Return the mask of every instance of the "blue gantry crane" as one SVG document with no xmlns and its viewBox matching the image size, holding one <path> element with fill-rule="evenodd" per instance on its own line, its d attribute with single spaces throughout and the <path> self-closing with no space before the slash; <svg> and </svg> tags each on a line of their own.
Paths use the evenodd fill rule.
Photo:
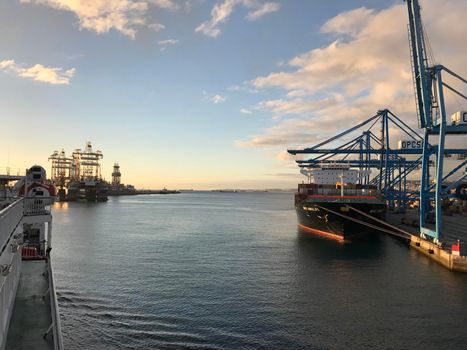
<svg viewBox="0 0 467 350">
<path fill-rule="evenodd" d="M 298 150 L 287 150 L 291 155 L 304 154 L 315 154 L 314 158 L 296 161 L 301 169 L 302 174 L 307 175 L 309 170 L 318 167 L 322 164 L 330 163 L 339 164 L 346 164 L 353 168 L 358 168 L 360 172 L 359 185 L 372 185 L 378 188 L 384 194 L 390 208 L 400 211 L 405 210 L 408 201 L 412 201 L 418 199 L 418 192 L 409 191 L 407 187 L 407 175 L 420 168 L 423 138 L 402 120 L 390 111 L 386 109 L 379 111 L 374 115 L 353 127 L 338 134 L 312 147 Z M 389 130 L 398 130 L 409 138 L 405 143 L 410 143 L 416 147 L 402 147 L 398 149 L 391 147 L 394 143 Z M 342 144 L 335 148 L 323 148 L 337 143 L 344 139 Z M 372 173 L 372 169 L 377 171 Z"/>
<path fill-rule="evenodd" d="M 420 233 L 422 237 L 430 236 L 438 244 L 442 235 L 442 201 L 453 196 L 451 192 L 455 188 L 466 187 L 463 182 L 467 175 L 465 171 L 457 180 L 445 185 L 447 179 L 458 171 L 463 170 L 467 163 L 467 158 L 451 169 L 445 169 L 444 157 L 454 155 L 467 155 L 467 148 L 445 148 L 446 135 L 467 135 L 467 112 L 457 112 L 453 121 L 448 126 L 444 94 L 444 88 L 467 100 L 463 94 L 442 80 L 442 71 L 446 72 L 466 85 L 466 80 L 459 75 L 441 65 L 429 66 L 426 54 L 426 43 L 420 13 L 420 6 L 418 0 L 407 0 L 409 19 L 409 42 L 419 127 L 423 130 L 423 135 L 420 135 L 388 109 L 380 110 L 373 116 L 355 126 L 309 148 L 287 150 L 291 154 L 315 154 L 314 158 L 303 160 L 297 160 L 302 173 L 307 175 L 307 170 L 317 167 L 323 163 L 344 163 L 359 170 L 362 175 L 359 180 L 360 184 L 376 186 L 384 194 L 390 208 L 404 211 L 408 201 L 420 200 Z M 407 190 L 407 176 L 416 170 L 421 170 L 420 191 Z M 408 138 L 404 145 L 396 149 L 390 135 L 390 129 L 399 130 Z M 433 217 L 434 226 L 427 228 L 427 216 Z M 430 144 L 430 135 L 437 135 L 437 144 Z M 354 131 L 366 129 L 355 137 L 351 137 Z M 434 164 L 435 168 L 433 182 L 430 169 Z M 344 140 L 341 145 L 333 148 L 322 148 L 335 146 L 340 140 Z M 375 132 L 375 124 L 380 126 L 379 132 Z M 376 174 L 371 175 L 371 169 L 377 169 Z M 433 156 L 436 160 L 429 159 Z"/>
<path fill-rule="evenodd" d="M 448 126 L 444 94 L 445 88 L 463 99 L 467 99 L 465 95 L 443 81 L 441 73 L 445 72 L 463 84 L 467 84 L 466 79 L 440 64 L 428 65 L 425 34 L 420 13 L 420 5 L 418 0 L 406 0 L 409 20 L 409 41 L 419 127 L 424 129 L 422 155 L 422 167 L 420 197 L 420 232 L 422 236 L 431 236 L 435 242 L 439 242 L 442 236 L 442 200 L 450 196 L 450 190 L 462 184 L 467 175 L 465 171 L 458 179 L 445 188 L 443 184 L 447 178 L 467 165 L 467 159 L 452 169 L 445 169 L 443 160 L 447 153 L 445 148 L 446 136 L 451 135 L 467 135 L 467 112 L 459 112 L 455 114 L 459 118 L 453 118 Z M 434 230 L 426 227 L 427 216 L 432 209 L 432 201 L 434 201 Z M 435 157 L 436 161 L 434 184 L 431 183 L 429 164 L 431 155 Z M 431 145 L 429 141 L 430 135 L 437 136 L 437 145 Z M 466 154 L 466 148 L 458 150 L 457 154 Z M 466 141 L 464 136 L 463 143 L 465 148 Z"/>
</svg>

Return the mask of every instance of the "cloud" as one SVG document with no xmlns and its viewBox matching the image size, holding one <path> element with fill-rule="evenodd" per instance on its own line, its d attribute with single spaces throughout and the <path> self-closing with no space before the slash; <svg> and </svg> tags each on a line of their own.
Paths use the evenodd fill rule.
<svg viewBox="0 0 467 350">
<path fill-rule="evenodd" d="M 178 43 L 179 41 L 180 40 L 172 39 L 165 39 L 167 40 L 162 40 L 158 42 L 158 44 L 163 46 L 170 45 L 174 45 Z"/>
<path fill-rule="evenodd" d="M 215 4 L 211 11 L 211 19 L 200 24 L 195 30 L 195 32 L 200 32 L 208 36 L 215 38 L 221 34 L 220 25 L 226 22 L 238 5 L 241 5 L 251 10 L 247 15 L 246 18 L 250 20 L 255 20 L 260 18 L 269 13 L 275 12 L 279 10 L 280 6 L 278 3 L 270 2 L 262 3 L 256 0 L 226 0 Z"/>
<path fill-rule="evenodd" d="M 177 44 L 180 41 L 176 39 L 165 39 L 167 40 L 162 40 L 157 43 L 161 46 L 160 50 L 163 51 L 165 51 L 168 46 L 172 46 Z"/>
<path fill-rule="evenodd" d="M 222 95 L 217 94 L 215 95 L 211 98 L 212 103 L 214 104 L 218 104 L 222 103 L 226 101 L 226 97 L 222 96 Z"/>
<path fill-rule="evenodd" d="M 312 100 L 307 99 L 297 98 L 292 99 L 288 98 L 272 100 L 268 100 L 260 102 L 258 106 L 259 108 L 268 110 L 272 111 L 274 115 L 279 116 L 287 114 L 307 114 L 313 110 L 319 110 L 324 108 L 333 106 L 337 103 L 342 100 L 342 95 L 336 95 L 334 96 L 330 96 L 322 99 Z"/>
<path fill-rule="evenodd" d="M 15 65 L 15 61 L 13 60 L 2 60 L 4 61 L 0 61 L 0 69 L 4 69 L 14 67 Z"/>
<path fill-rule="evenodd" d="M 177 10 L 181 7 L 173 0 L 149 0 L 149 2 L 160 8 L 171 10 Z"/>
<path fill-rule="evenodd" d="M 0 62 L 0 70 L 8 71 L 16 74 L 21 77 L 26 78 L 45 83 L 56 85 L 69 85 L 71 79 L 74 75 L 76 70 L 73 68 L 66 70 L 62 68 L 58 68 L 46 67 L 40 64 L 36 64 L 28 68 L 24 68 L 23 66 L 18 64 L 13 60 L 4 60 Z"/>
<path fill-rule="evenodd" d="M 226 21 L 233 11 L 238 2 L 237 0 L 226 0 L 222 3 L 216 3 L 211 11 L 211 19 L 199 25 L 195 30 L 195 32 L 200 32 L 208 36 L 216 38 L 221 32 L 218 26 L 222 23 Z"/>
<path fill-rule="evenodd" d="M 58 10 L 72 12 L 78 18 L 80 29 L 92 30 L 99 34 L 107 33 L 112 29 L 116 30 L 134 40 L 138 26 L 145 26 L 147 20 L 146 16 L 149 8 L 152 7 L 169 10 L 178 10 L 179 6 L 176 1 L 172 0 L 20 0 L 24 3 L 38 4 L 50 7 Z M 146 26 L 157 31 L 163 29 L 163 25 L 153 23 Z"/>
<path fill-rule="evenodd" d="M 269 13 L 277 12 L 280 8 L 280 4 L 278 3 L 272 2 L 270 3 L 265 3 L 255 10 L 250 12 L 246 17 L 249 20 L 253 21 L 258 19 Z"/>
<path fill-rule="evenodd" d="M 276 154 L 276 159 L 284 161 L 289 161 L 289 162 L 295 159 L 295 157 L 290 154 L 285 150 L 282 150 Z"/>
<path fill-rule="evenodd" d="M 232 91 L 238 91 L 247 92 L 251 94 L 255 94 L 259 92 L 258 89 L 253 88 L 251 84 L 249 82 L 245 82 L 240 85 L 236 85 L 228 87 L 227 90 Z"/>
<path fill-rule="evenodd" d="M 148 25 L 148 28 L 154 30 L 155 32 L 159 32 L 165 29 L 165 25 L 164 25 L 160 23 L 152 23 Z"/>
<path fill-rule="evenodd" d="M 276 177 L 289 178 L 296 179 L 300 178 L 300 174 L 295 173 L 297 172 L 291 173 L 280 172 L 276 173 L 268 173 L 264 175 L 269 176 Z"/>
<path fill-rule="evenodd" d="M 249 147 L 267 147 L 282 148 L 311 145 L 325 136 L 329 137 L 375 114 L 378 109 L 389 108 L 413 127 L 417 126 L 410 59 L 408 47 L 406 5 L 398 4 L 379 11 L 363 8 L 344 12 L 330 19 L 321 27 L 320 32 L 330 38 L 330 43 L 322 47 L 314 48 L 290 59 L 285 66 L 278 71 L 253 79 L 250 86 L 266 93 L 272 90 L 280 97 L 258 102 L 257 108 L 270 111 L 277 121 L 275 125 L 243 141 L 237 141 L 238 145 Z M 467 2 L 459 0 L 432 0 L 423 7 L 424 24 L 429 35 L 430 43 L 439 61 L 462 76 L 467 76 L 465 61 L 467 55 L 467 45 L 459 44 L 464 42 L 467 25 L 462 16 L 467 12 Z M 449 114 L 460 108 L 453 95 L 446 96 Z"/>
<path fill-rule="evenodd" d="M 246 114 L 252 114 L 252 111 L 244 108 L 241 108 L 240 111 L 241 113 Z"/>
<path fill-rule="evenodd" d="M 290 119 L 266 129 L 262 135 L 252 135 L 248 141 L 236 140 L 235 145 L 242 147 L 279 147 L 284 149 L 292 143 L 295 145 L 299 144 L 312 143 L 320 139 L 323 135 L 323 133 L 317 133 L 316 131 L 318 124 L 316 121 L 308 120 Z"/>
<path fill-rule="evenodd" d="M 375 10 L 369 9 L 363 7 L 353 10 L 344 12 L 334 17 L 325 23 L 321 28 L 321 32 L 325 33 L 334 34 L 342 34 L 351 36 L 356 37 L 374 16 Z"/>
</svg>

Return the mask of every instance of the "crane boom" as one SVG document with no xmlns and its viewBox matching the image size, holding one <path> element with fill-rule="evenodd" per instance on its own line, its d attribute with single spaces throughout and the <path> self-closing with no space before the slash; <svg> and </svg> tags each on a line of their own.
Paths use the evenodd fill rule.
<svg viewBox="0 0 467 350">
<path fill-rule="evenodd" d="M 420 12 L 420 6 L 418 0 L 406 0 L 408 9 L 409 27 L 409 34 L 412 64 L 416 96 L 416 100 L 419 117 L 420 128 L 430 127 L 432 123 L 432 102 L 431 75 L 427 65 L 427 61 L 423 31 Z"/>
</svg>

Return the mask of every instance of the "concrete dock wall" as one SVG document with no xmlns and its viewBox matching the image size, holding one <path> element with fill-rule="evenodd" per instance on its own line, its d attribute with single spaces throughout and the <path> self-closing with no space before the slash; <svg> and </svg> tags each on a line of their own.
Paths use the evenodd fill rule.
<svg viewBox="0 0 467 350">
<path fill-rule="evenodd" d="M 445 250 L 433 243 L 427 241 L 419 237 L 413 236 L 411 238 L 410 246 L 428 257 L 449 269 L 453 271 L 463 272 L 467 273 L 467 256 L 456 256 Z"/>
</svg>

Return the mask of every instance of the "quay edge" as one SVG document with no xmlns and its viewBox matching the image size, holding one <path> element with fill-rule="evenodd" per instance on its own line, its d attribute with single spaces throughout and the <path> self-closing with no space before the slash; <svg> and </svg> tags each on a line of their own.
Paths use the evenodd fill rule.
<svg viewBox="0 0 467 350">
<path fill-rule="evenodd" d="M 410 242 L 410 247 L 414 249 L 433 260 L 447 268 L 452 271 L 461 272 L 467 273 L 467 256 L 457 256 L 443 249 L 437 245 L 431 242 L 425 240 L 419 237 L 412 235 Z"/>
</svg>

